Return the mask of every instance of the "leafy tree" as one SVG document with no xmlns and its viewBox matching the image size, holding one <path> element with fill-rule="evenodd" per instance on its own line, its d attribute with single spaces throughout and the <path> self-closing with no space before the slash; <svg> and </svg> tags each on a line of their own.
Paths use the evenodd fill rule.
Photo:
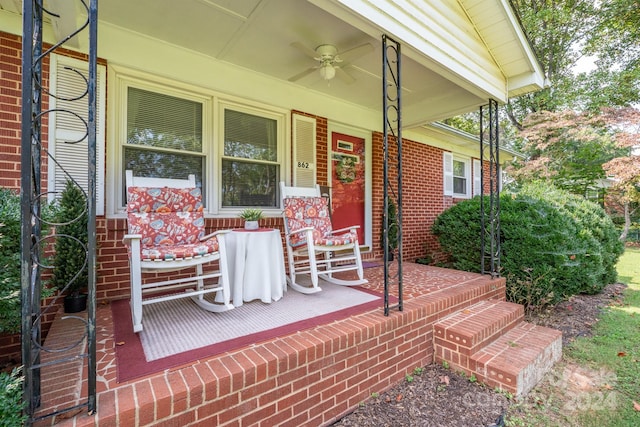
<svg viewBox="0 0 640 427">
<path fill-rule="evenodd" d="M 619 148 L 626 151 L 626 155 L 614 158 L 603 165 L 603 169 L 612 177 L 612 185 L 609 193 L 613 201 L 617 202 L 623 206 L 625 222 L 623 232 L 620 239 L 625 240 L 631 225 L 631 217 L 640 207 L 640 110 L 629 108 L 624 109 L 607 109 L 604 116 L 610 123 L 614 123 L 614 141 Z"/>
<path fill-rule="evenodd" d="M 463 131 L 473 135 L 478 135 L 480 132 L 479 112 L 477 111 L 464 114 L 443 120 L 442 122 L 447 125 Z"/>
<path fill-rule="evenodd" d="M 552 112 L 545 111 L 529 115 L 523 124 L 523 130 L 520 134 L 525 140 L 522 150 L 526 157 L 525 162 L 515 162 L 507 169 L 510 175 L 519 182 L 542 179 L 551 181 L 556 186 L 570 191 L 575 194 L 586 196 L 588 190 L 596 188 L 601 180 L 605 179 L 606 175 L 603 164 L 622 154 L 615 144 L 600 116 L 594 116 L 587 113 L 579 113 L 572 111 Z"/>
<path fill-rule="evenodd" d="M 521 134 L 526 142 L 522 148 L 526 156 L 525 162 L 515 162 L 506 170 L 520 183 L 540 179 L 550 181 L 556 186 L 570 191 L 575 194 L 586 196 L 589 190 L 611 186 L 610 197 L 627 208 L 625 235 L 630 225 L 630 216 L 629 207 L 640 200 L 640 156 L 633 154 L 633 149 L 640 146 L 640 111 L 632 108 L 609 108 L 595 114 L 587 112 L 579 113 L 572 111 L 554 112 L 542 112 L 530 115 L 524 123 L 524 129 Z"/>
<path fill-rule="evenodd" d="M 512 4 L 519 16 L 524 29 L 550 82 L 550 86 L 540 91 L 528 94 L 509 100 L 505 110 L 514 126 L 521 130 L 523 120 L 528 114 L 544 111 L 558 111 L 572 105 L 576 97 L 575 78 L 571 70 L 583 55 L 580 47 L 586 45 L 589 35 L 598 24 L 598 10 L 594 0 L 512 0 Z"/>
<path fill-rule="evenodd" d="M 586 84 L 583 103 L 587 108 L 596 109 L 606 105 L 611 106 L 630 106 L 640 101 L 640 25 L 640 0 L 606 0 L 599 3 L 597 24 L 590 33 L 584 48 L 584 52 L 597 58 L 598 70 L 583 78 Z"/>
<path fill-rule="evenodd" d="M 636 0 L 603 0 L 598 2 L 591 0 L 513 0 L 512 3 L 550 81 L 550 88 L 510 100 L 507 106 L 507 111 L 514 125 L 520 129 L 523 120 L 528 114 L 543 111 L 558 111 L 568 109 L 596 111 L 604 107 L 613 106 L 624 107 L 640 101 L 640 32 L 638 24 L 640 20 L 640 2 Z M 579 60 L 585 57 L 594 58 L 596 69 L 574 75 L 574 70 Z"/>
</svg>

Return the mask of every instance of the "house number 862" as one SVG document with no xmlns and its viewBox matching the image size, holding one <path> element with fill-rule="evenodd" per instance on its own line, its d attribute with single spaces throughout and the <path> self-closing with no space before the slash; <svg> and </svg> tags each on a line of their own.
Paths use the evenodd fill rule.
<svg viewBox="0 0 640 427">
<path fill-rule="evenodd" d="M 298 162 L 297 165 L 298 168 L 303 168 L 308 169 L 310 166 L 311 165 L 307 162 Z"/>
</svg>

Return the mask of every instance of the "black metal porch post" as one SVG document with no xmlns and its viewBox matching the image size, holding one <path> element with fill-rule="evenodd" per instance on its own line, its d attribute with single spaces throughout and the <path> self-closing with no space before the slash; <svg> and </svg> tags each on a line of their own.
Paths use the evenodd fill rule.
<svg viewBox="0 0 640 427">
<path fill-rule="evenodd" d="M 390 307 L 389 289 L 394 283 L 398 288 L 398 304 L 394 306 L 403 311 L 402 238 L 402 143 L 401 78 L 401 49 L 400 44 L 384 34 L 382 38 L 383 52 L 383 151 L 383 185 L 384 189 L 383 216 L 383 237 L 382 242 L 384 254 L 384 314 L 389 316 Z M 395 227 L 397 239 L 397 247 L 395 259 L 396 271 L 392 272 L 390 258 L 390 227 Z M 391 223 L 394 219 L 389 217 L 389 207 L 392 200 L 397 208 L 396 224 Z M 390 162 L 390 146 L 393 141 L 396 146 L 396 162 Z"/>
<path fill-rule="evenodd" d="M 481 235 L 481 274 L 489 273 L 493 277 L 500 277 L 500 257 L 501 253 L 500 242 L 500 188 L 501 182 L 499 156 L 499 122 L 497 101 L 490 99 L 488 105 L 480 107 L 480 133 L 481 193 L 480 207 Z M 488 149 L 489 177 L 489 205 L 487 210 L 484 196 L 485 180 L 485 153 Z M 486 266 L 488 260 L 490 266 Z"/>
</svg>

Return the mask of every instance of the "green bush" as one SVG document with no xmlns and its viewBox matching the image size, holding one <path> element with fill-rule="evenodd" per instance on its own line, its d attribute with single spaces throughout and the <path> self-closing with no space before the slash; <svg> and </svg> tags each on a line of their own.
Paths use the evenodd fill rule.
<svg viewBox="0 0 640 427">
<path fill-rule="evenodd" d="M 77 295 L 87 286 L 88 276 L 86 247 L 88 242 L 87 227 L 88 217 L 86 199 L 82 190 L 70 180 L 68 180 L 60 198 L 58 211 L 55 220 L 57 224 L 55 250 L 53 266 L 52 284 L 67 295 Z"/>
<path fill-rule="evenodd" d="M 584 233 L 588 234 L 596 240 L 600 246 L 601 261 L 603 270 L 601 276 L 595 278 L 597 283 L 595 288 L 583 290 L 587 293 L 596 293 L 601 291 L 603 287 L 617 280 L 616 264 L 624 249 L 624 243 L 619 240 L 619 233 L 613 221 L 601 206 L 574 194 L 559 190 L 540 183 L 534 183 L 523 188 L 522 193 L 536 197 L 543 198 L 551 203 L 564 214 L 571 216 Z M 585 262 L 590 257 L 598 257 L 595 253 L 586 253 Z"/>
<path fill-rule="evenodd" d="M 20 271 L 21 214 L 20 197 L 14 192 L 8 189 L 0 188 L 0 334 L 5 333 L 11 334 L 20 332 L 21 322 L 20 293 L 21 288 Z M 43 206 L 43 218 L 51 218 L 53 210 L 49 207 Z M 45 289 L 42 293 L 43 298 L 50 295 L 49 291 Z"/>
<path fill-rule="evenodd" d="M 507 280 L 507 295 L 510 300 L 524 305 L 530 310 L 561 300 L 575 294 L 599 292 L 605 285 L 615 280 L 615 263 L 620 255 L 622 247 L 617 239 L 614 225 L 597 205 L 559 190 L 534 185 L 526 186 L 517 193 L 502 193 L 500 200 L 500 217 L 501 273 Z M 450 266 L 460 270 L 479 272 L 481 260 L 480 239 L 480 197 L 461 202 L 441 214 L 436 220 L 432 228 L 433 233 L 438 237 L 441 247 L 450 257 Z"/>
<path fill-rule="evenodd" d="M 21 215 L 20 208 L 20 197 L 8 189 L 0 188 L 0 315 L 0 333 L 16 333 L 20 331 L 20 244 L 21 229 L 20 220 Z"/>
<path fill-rule="evenodd" d="M 23 425 L 27 418 L 23 413 L 24 404 L 22 398 L 22 386 L 23 378 L 18 371 L 14 369 L 11 374 L 0 372 L 0 427 L 18 427 Z"/>
</svg>

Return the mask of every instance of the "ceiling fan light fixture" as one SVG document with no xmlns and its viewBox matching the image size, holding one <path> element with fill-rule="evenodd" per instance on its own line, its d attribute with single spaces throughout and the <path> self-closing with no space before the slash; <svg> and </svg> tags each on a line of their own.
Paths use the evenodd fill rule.
<svg viewBox="0 0 640 427">
<path fill-rule="evenodd" d="M 331 64 L 327 62 L 327 63 L 322 64 L 319 69 L 320 74 L 323 79 L 328 81 L 329 80 L 333 79 L 335 77 L 336 71 L 332 64 Z"/>
</svg>

